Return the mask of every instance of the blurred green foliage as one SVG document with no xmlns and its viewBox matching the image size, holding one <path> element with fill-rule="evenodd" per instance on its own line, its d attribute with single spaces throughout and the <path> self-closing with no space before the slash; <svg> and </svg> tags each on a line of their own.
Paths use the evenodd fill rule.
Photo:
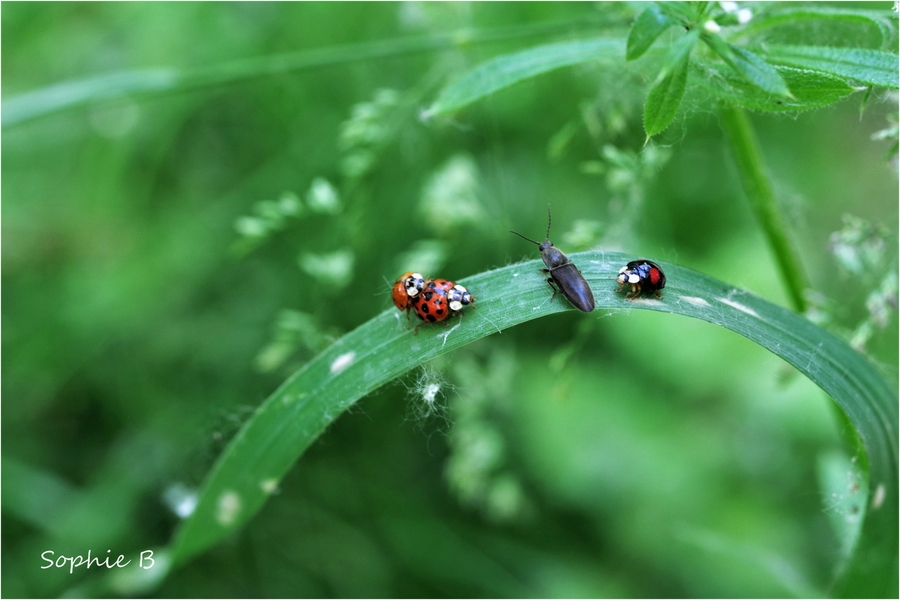
<svg viewBox="0 0 900 600">
<path fill-rule="evenodd" d="M 249 414 L 286 376 L 332 340 L 391 306 L 388 283 L 409 267 L 454 279 L 536 254 L 508 229 L 540 237 L 548 201 L 553 205 L 554 237 L 576 247 L 593 245 L 678 262 L 786 304 L 776 265 L 743 194 L 713 107 L 689 89 L 673 123 L 646 147 L 642 107 L 655 73 L 586 63 L 504 89 L 439 123 L 418 118 L 444 84 L 482 62 L 531 43 L 576 40 L 581 31 L 624 38 L 637 12 L 629 4 L 494 3 L 4 3 L 2 7 L 3 101 L 58 83 L 151 69 L 194 70 L 320 48 L 331 67 L 256 71 L 253 77 L 112 97 L 3 127 L 2 193 L 3 596 L 56 596 L 90 583 L 97 570 L 42 569 L 41 552 L 128 556 L 166 544 L 215 458 Z M 258 517 L 238 535 L 173 574 L 153 592 L 161 597 L 352 596 L 807 596 L 825 593 L 866 494 L 827 398 L 767 353 L 737 336 L 702 323 L 644 311 L 543 318 L 478 342 L 374 394 L 346 414 L 305 454 Z M 811 285 L 814 317 L 865 350 L 897 386 L 897 184 L 896 159 L 896 93 L 876 89 L 866 100 L 858 93 L 828 108 L 796 115 L 752 115 L 764 161 Z M 805 22 L 777 41 L 881 48 L 884 32 L 873 19 L 856 27 Z M 389 56 L 327 49 L 401 39 L 437 39 L 455 31 L 455 42 Z M 512 32 L 488 41 L 477 32 Z"/>
</svg>

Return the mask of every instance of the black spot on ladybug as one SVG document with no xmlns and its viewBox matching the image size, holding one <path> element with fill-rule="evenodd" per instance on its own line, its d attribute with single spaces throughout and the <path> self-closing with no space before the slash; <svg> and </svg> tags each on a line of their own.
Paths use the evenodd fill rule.
<svg viewBox="0 0 900 600">
<path fill-rule="evenodd" d="M 428 314 L 427 317 L 428 321 L 433 323 L 437 321 L 437 319 L 434 315 Z"/>
</svg>

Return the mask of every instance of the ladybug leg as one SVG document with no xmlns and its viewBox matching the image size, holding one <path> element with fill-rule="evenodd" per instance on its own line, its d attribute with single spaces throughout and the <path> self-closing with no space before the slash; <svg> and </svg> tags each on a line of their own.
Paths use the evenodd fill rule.
<svg viewBox="0 0 900 600">
<path fill-rule="evenodd" d="M 654 294 L 654 296 L 658 299 L 662 299 L 662 297 L 660 293 L 660 290 L 656 290 Z"/>
<path fill-rule="evenodd" d="M 641 291 L 639 286 L 636 284 L 631 284 L 631 291 L 626 294 L 626 299 L 632 301 L 639 296 Z"/>
</svg>

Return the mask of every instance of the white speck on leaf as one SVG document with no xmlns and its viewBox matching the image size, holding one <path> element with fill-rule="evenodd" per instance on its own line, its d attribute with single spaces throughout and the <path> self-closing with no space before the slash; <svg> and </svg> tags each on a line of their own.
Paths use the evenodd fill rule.
<svg viewBox="0 0 900 600">
<path fill-rule="evenodd" d="M 705 299 L 697 297 L 687 296 L 682 296 L 681 299 L 690 304 L 695 306 L 702 307 L 709 307 L 710 305 Z"/>
<path fill-rule="evenodd" d="M 239 495 L 233 491 L 225 491 L 218 499 L 216 518 L 220 525 L 229 526 L 234 523 L 241 510 L 241 500 Z"/>
<path fill-rule="evenodd" d="M 349 352 L 339 356 L 331 363 L 330 370 L 331 374 L 336 375 L 344 370 L 353 363 L 355 356 L 355 352 Z"/>
<path fill-rule="evenodd" d="M 719 298 L 719 301 L 725 304 L 743 312 L 759 319 L 759 315 L 752 309 L 732 300 L 724 298 Z"/>
<path fill-rule="evenodd" d="M 883 483 L 879 483 L 874 492 L 872 496 L 871 507 L 874 510 L 881 508 L 885 499 L 886 493 L 885 487 Z"/>
</svg>

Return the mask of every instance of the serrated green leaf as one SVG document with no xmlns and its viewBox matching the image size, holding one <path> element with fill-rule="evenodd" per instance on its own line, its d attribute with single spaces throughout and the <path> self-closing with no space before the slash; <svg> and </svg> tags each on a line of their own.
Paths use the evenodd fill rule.
<svg viewBox="0 0 900 600">
<path fill-rule="evenodd" d="M 853 25 L 866 24 L 873 25 L 878 28 L 884 42 L 892 36 L 893 27 L 891 21 L 897 19 L 891 11 L 865 10 L 816 6 L 800 6 L 787 9 L 777 9 L 768 13 L 764 12 L 754 18 L 742 29 L 736 32 L 731 39 L 746 38 L 769 29 L 786 25 L 794 25 L 807 21 L 832 21 L 848 23 Z"/>
<path fill-rule="evenodd" d="M 817 71 L 780 66 L 776 68 L 792 93 L 789 97 L 769 94 L 754 86 L 723 65 L 708 63 L 696 63 L 694 67 L 697 71 L 692 79 L 697 85 L 727 103 L 753 110 L 759 110 L 773 112 L 799 112 L 829 105 L 856 91 L 842 79 Z"/>
<path fill-rule="evenodd" d="M 598 39 L 561 43 L 535 47 L 521 52 L 500 56 L 480 65 L 443 90 L 437 100 L 427 111 L 428 115 L 449 113 L 514 84 L 559 68 L 601 59 L 610 59 L 621 60 L 624 49 L 624 41 L 620 39 L 598 38 Z"/>
<path fill-rule="evenodd" d="M 767 63 L 762 58 L 750 51 L 727 43 L 717 35 L 703 35 L 702 39 L 708 44 L 711 49 L 739 74 L 749 82 L 760 89 L 771 94 L 782 96 L 789 96 L 790 92 L 786 84 L 776 69 Z"/>
<path fill-rule="evenodd" d="M 653 86 L 649 93 L 644 109 L 644 127 L 648 138 L 658 134 L 667 128 L 676 115 L 685 91 L 689 62 L 689 57 L 685 56 L 680 64 L 667 76 Z"/>
<path fill-rule="evenodd" d="M 677 23 L 663 12 L 658 5 L 652 4 L 640 14 L 629 32 L 626 48 L 626 62 L 635 59 L 644 54 L 658 37 L 667 29 Z"/>
<path fill-rule="evenodd" d="M 447 325 L 423 325 L 416 336 L 400 312 L 390 308 L 346 335 L 287 380 L 258 409 L 226 449 L 206 481 L 193 514 L 184 522 L 171 547 L 173 565 L 182 565 L 246 523 L 258 512 L 296 460 L 346 408 L 378 387 L 437 356 L 516 324 L 574 308 L 559 294 L 552 302 L 540 261 L 528 261 L 460 280 L 478 299 L 478 307 Z M 570 255 L 592 286 L 597 306 L 601 311 L 637 309 L 672 313 L 697 318 L 726 328 L 765 347 L 799 370 L 834 398 L 858 430 L 868 457 L 870 498 L 856 551 L 841 583 L 861 595 L 876 597 L 895 595 L 898 540 L 898 399 L 873 366 L 845 343 L 800 316 L 749 293 L 686 268 L 661 262 L 669 280 L 662 299 L 627 300 L 615 291 L 614 277 L 632 255 L 593 251 Z"/>
<path fill-rule="evenodd" d="M 898 89 L 898 54 L 866 49 L 813 46 L 772 45 L 765 48 L 766 59 L 774 63 L 816 70 L 868 84 Z"/>
<path fill-rule="evenodd" d="M 700 30 L 694 30 L 689 32 L 672 45 L 664 60 L 663 65 L 648 95 L 644 108 L 643 121 L 646 134 L 648 139 L 668 128 L 678 111 L 685 92 L 690 54 L 700 37 Z"/>
</svg>

